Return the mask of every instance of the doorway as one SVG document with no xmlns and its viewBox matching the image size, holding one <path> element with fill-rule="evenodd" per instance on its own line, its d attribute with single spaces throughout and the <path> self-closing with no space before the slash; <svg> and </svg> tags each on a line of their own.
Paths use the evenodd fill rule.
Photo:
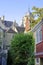
<svg viewBox="0 0 43 65">
<path fill-rule="evenodd" d="M 43 65 L 43 58 L 40 58 L 40 65 Z"/>
</svg>

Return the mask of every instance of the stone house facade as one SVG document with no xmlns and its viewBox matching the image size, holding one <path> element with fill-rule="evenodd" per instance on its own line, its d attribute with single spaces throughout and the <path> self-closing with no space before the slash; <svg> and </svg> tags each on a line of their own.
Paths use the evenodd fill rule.
<svg viewBox="0 0 43 65">
<path fill-rule="evenodd" d="M 15 25 L 14 27 L 14 22 L 3 20 L 0 19 L 0 65 L 6 65 L 7 61 L 6 61 L 7 59 L 7 55 L 9 47 L 11 42 L 10 42 L 14 34 L 15 34 L 19 33 L 24 32 L 25 28 L 23 27 L 17 26 Z"/>
</svg>

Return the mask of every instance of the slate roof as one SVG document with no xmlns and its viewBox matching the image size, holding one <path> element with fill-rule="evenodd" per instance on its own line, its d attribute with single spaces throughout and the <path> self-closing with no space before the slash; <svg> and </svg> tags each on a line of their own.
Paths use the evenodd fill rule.
<svg viewBox="0 0 43 65">
<path fill-rule="evenodd" d="M 24 32 L 25 28 L 24 27 L 16 26 L 17 31 L 20 32 Z"/>
<path fill-rule="evenodd" d="M 12 21 L 8 21 L 4 20 L 3 22 L 2 20 L 2 24 L 6 27 L 4 28 L 5 30 L 6 31 L 10 33 L 17 33 L 10 27 L 14 24 L 13 23 Z M 17 28 L 18 33 L 23 32 L 24 32 L 25 28 L 20 26 L 15 26 L 16 30 Z M 10 29 L 5 29 L 8 28 Z"/>
<path fill-rule="evenodd" d="M 5 26 L 7 27 L 11 27 L 13 23 L 14 22 L 8 21 L 3 21 Z"/>
</svg>

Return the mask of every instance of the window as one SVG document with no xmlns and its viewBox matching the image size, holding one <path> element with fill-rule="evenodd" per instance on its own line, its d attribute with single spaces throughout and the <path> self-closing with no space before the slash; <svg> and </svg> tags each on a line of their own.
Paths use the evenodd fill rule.
<svg viewBox="0 0 43 65">
<path fill-rule="evenodd" d="M 36 58 L 36 63 L 39 63 L 39 58 Z"/>
<path fill-rule="evenodd" d="M 3 36 L 3 32 L 1 28 L 0 30 L 0 44 L 1 46 Z"/>
<path fill-rule="evenodd" d="M 3 37 L 5 37 L 5 32 L 3 32 Z"/>
<path fill-rule="evenodd" d="M 0 32 L 0 38 L 4 37 L 3 36 L 3 34 L 1 30 Z"/>
<path fill-rule="evenodd" d="M 39 33 L 40 37 L 39 38 L 40 41 L 42 41 L 42 31 L 40 29 Z"/>
<path fill-rule="evenodd" d="M 36 32 L 36 43 L 40 43 L 42 40 L 42 33 L 41 29 L 38 29 Z"/>
</svg>

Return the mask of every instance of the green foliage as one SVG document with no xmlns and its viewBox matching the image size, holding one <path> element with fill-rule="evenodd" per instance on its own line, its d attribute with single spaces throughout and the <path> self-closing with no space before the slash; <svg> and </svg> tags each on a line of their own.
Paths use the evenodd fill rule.
<svg viewBox="0 0 43 65">
<path fill-rule="evenodd" d="M 34 41 L 33 34 L 31 33 L 27 34 L 16 34 L 13 38 L 11 42 L 11 46 L 9 52 L 10 52 L 9 55 L 10 56 L 8 62 L 9 60 L 9 64 L 13 63 L 11 64 L 13 65 L 27 65 L 28 64 L 28 60 L 29 62 L 31 57 L 32 59 L 30 60 L 33 60 L 34 55 Z M 10 57 L 11 57 L 11 58 L 10 59 Z M 33 62 L 34 62 L 35 61 L 33 61 Z M 34 65 L 34 64 L 33 63 L 33 65 Z"/>
<path fill-rule="evenodd" d="M 43 16 L 43 8 L 38 8 L 34 6 L 32 9 L 33 12 L 32 13 L 33 17 L 32 15 L 30 21 L 31 19 L 31 28 L 35 26 L 36 24 L 42 20 Z"/>
<path fill-rule="evenodd" d="M 43 8 L 38 8 L 35 7 L 31 8 L 35 11 L 33 13 L 36 18 L 37 15 L 37 21 L 40 21 L 43 17 Z"/>
</svg>

